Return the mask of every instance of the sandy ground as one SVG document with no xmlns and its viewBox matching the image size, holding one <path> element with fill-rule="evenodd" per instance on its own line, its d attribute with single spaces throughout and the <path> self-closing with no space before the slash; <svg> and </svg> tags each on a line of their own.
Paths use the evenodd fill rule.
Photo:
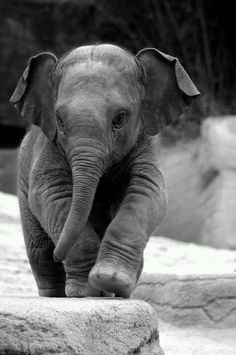
<svg viewBox="0 0 236 355">
<path fill-rule="evenodd" d="M 170 273 L 176 272 L 182 274 L 187 272 L 196 273 L 222 273 L 233 272 L 236 268 L 236 251 L 221 250 L 189 244 L 183 242 L 175 241 L 163 237 L 151 238 L 151 239 L 145 251 L 145 259 L 144 272 L 149 273 L 161 272 Z M 19 218 L 18 203 L 15 196 L 0 193 L 0 295 L 4 295 L 37 296 L 37 289 L 27 259 Z M 179 328 L 163 322 L 159 323 L 161 343 L 166 355 L 191 355 L 195 354 L 208 355 L 214 354 L 229 355 L 236 355 L 236 329 Z"/>
<path fill-rule="evenodd" d="M 236 271 L 236 250 L 217 249 L 210 247 L 202 246 L 192 243 L 187 243 L 173 240 L 163 237 L 152 237 L 149 241 L 144 254 L 145 263 L 143 272 L 150 273 L 156 272 L 161 273 L 184 275 L 187 274 L 222 274 L 231 273 Z"/>
</svg>

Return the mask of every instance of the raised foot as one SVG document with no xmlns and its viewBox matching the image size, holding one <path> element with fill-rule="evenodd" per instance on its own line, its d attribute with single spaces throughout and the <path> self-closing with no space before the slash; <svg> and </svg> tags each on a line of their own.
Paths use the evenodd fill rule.
<svg viewBox="0 0 236 355">
<path fill-rule="evenodd" d="M 92 286 L 93 287 L 104 292 L 114 293 L 116 297 L 120 297 L 129 298 L 134 287 L 136 282 L 136 273 L 130 274 L 123 268 L 116 267 L 116 265 L 105 264 L 96 264 L 91 271 L 89 275 L 89 281 Z"/>
</svg>

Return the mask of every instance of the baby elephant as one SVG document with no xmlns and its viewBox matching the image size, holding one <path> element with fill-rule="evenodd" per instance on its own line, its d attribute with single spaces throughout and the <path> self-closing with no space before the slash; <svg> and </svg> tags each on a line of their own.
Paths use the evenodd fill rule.
<svg viewBox="0 0 236 355">
<path fill-rule="evenodd" d="M 59 59 L 49 52 L 39 54 L 31 58 L 28 65 L 19 81 L 11 100 L 24 118 L 32 125 L 22 143 L 19 154 L 18 191 L 23 229 L 28 258 L 41 296 L 63 296 L 74 297 L 112 295 L 129 298 L 142 270 L 144 249 L 149 237 L 160 223 L 165 213 L 166 201 L 165 187 L 157 156 L 159 147 L 157 134 L 181 114 L 199 92 L 177 59 L 152 48 L 142 50 L 135 56 L 118 46 L 104 44 L 79 47 Z"/>
</svg>

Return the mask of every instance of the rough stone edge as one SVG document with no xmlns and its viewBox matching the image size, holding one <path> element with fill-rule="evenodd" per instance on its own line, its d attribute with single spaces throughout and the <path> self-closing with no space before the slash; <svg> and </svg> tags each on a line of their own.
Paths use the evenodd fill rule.
<svg viewBox="0 0 236 355">
<path fill-rule="evenodd" d="M 21 348 L 22 354 L 26 353 L 33 354 L 43 354 L 47 352 L 58 354 L 65 354 L 65 350 L 68 355 L 82 353 L 72 345 L 70 341 L 71 339 L 68 333 L 69 329 L 68 325 L 73 326 L 75 320 L 69 317 L 71 310 L 61 308 L 59 311 L 60 322 L 57 318 L 49 319 L 45 318 L 45 312 L 42 312 L 40 322 L 35 323 L 30 321 L 30 317 L 34 315 L 35 311 L 30 307 L 26 308 L 29 311 L 24 318 L 21 311 L 14 312 L 16 305 L 15 300 L 19 299 L 24 302 L 30 299 L 36 301 L 34 306 L 38 306 L 41 302 L 42 308 L 45 304 L 45 300 L 48 300 L 49 305 L 54 299 L 49 299 L 34 297 L 27 298 L 21 297 L 11 297 L 14 299 L 13 308 L 10 307 L 9 309 L 0 311 L 0 317 L 2 320 L 0 323 L 0 328 L 7 329 L 7 324 L 13 333 L 20 327 L 22 331 L 20 333 L 22 337 L 16 345 L 16 348 L 9 348 L 8 351 L 16 352 L 17 346 L 23 344 L 24 337 L 33 339 L 36 334 L 36 342 L 40 340 L 41 332 L 48 336 L 47 344 L 52 342 L 52 346 L 43 350 L 43 352 L 34 352 L 34 346 L 32 352 L 27 348 Z M 117 305 L 112 304 L 117 301 L 113 299 L 111 304 L 108 307 L 110 310 L 114 317 L 113 322 L 116 325 L 117 318 L 115 316 L 117 306 L 123 310 L 130 306 L 126 302 L 133 302 L 133 308 L 130 314 L 131 316 L 134 311 L 137 317 L 137 312 L 141 315 L 144 308 L 150 321 L 147 326 L 147 332 L 151 336 L 144 336 L 135 347 L 129 347 L 129 342 L 123 344 L 127 347 L 127 351 L 123 354 L 138 354 L 142 355 L 149 354 L 162 355 L 164 354 L 159 341 L 159 337 L 157 316 L 155 310 L 147 303 L 141 300 L 135 302 L 131 300 L 118 300 Z M 84 308 L 80 315 L 78 309 L 73 312 L 78 317 L 84 321 L 83 315 L 89 319 L 94 314 L 99 315 L 102 308 L 98 309 L 98 311 L 94 308 L 88 307 L 88 311 L 84 312 Z M 63 302 L 74 302 L 79 303 L 79 299 L 63 299 Z M 81 333 L 78 325 L 74 329 L 77 335 L 78 329 L 81 334 L 81 339 L 84 340 L 83 329 Z M 52 307 L 52 312 L 56 314 L 58 311 L 57 307 Z M 111 342 L 115 340 L 119 342 L 120 338 L 115 336 L 113 340 L 111 336 Z M 10 303 L 11 298 L 4 297 L 0 297 L 0 300 L 5 298 Z M 136 342 L 140 331 L 135 335 L 134 331 L 135 340 Z M 99 299 L 93 299 L 93 301 L 97 302 L 101 304 Z M 141 322 L 139 326 L 143 329 L 144 323 Z M 100 320 L 95 319 L 95 323 L 99 324 Z M 89 351 L 85 349 L 84 354 L 89 354 Z M 114 349 L 109 353 L 115 354 Z M 129 312 L 128 314 L 128 318 L 124 318 L 126 322 L 129 317 Z M 82 302 L 86 302 L 86 299 L 82 299 Z M 65 324 L 64 330 L 61 324 Z M 133 332 L 129 330 L 130 335 Z M 6 334 L 9 337 L 10 332 Z M 124 301 L 125 305 L 121 306 Z M 6 321 L 7 317 L 10 322 Z M 61 299 L 57 299 L 59 303 Z M 14 339 L 13 344 L 14 342 L 18 339 Z M 98 343 L 101 347 L 101 342 Z M 95 353 L 100 355 L 100 352 Z M 119 352 L 121 355 L 123 352 Z M 47 301 L 46 304 L 48 308 Z"/>
<path fill-rule="evenodd" d="M 236 327 L 236 275 L 232 274 L 210 275 L 191 275 L 143 274 L 135 290 L 131 297 L 135 299 L 142 299 L 149 303 L 155 308 L 160 319 L 180 326 L 203 325 L 209 327 L 219 328 Z"/>
</svg>

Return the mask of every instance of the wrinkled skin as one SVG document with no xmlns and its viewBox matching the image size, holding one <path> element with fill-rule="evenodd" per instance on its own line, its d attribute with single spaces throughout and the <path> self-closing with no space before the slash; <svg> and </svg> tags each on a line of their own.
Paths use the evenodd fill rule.
<svg viewBox="0 0 236 355">
<path fill-rule="evenodd" d="M 121 48 L 111 45 L 78 47 L 58 61 L 52 53 L 43 53 L 32 58 L 11 99 L 20 112 L 32 125 L 21 146 L 19 156 L 18 191 L 24 236 L 28 256 L 41 296 L 65 296 L 74 297 L 110 295 L 129 297 L 142 271 L 144 249 L 149 237 L 163 219 L 166 206 L 165 186 L 157 158 L 159 149 L 158 136 L 159 131 L 178 117 L 194 97 L 199 93 L 184 70 L 174 58 L 166 56 L 154 49 L 143 50 L 135 57 Z"/>
</svg>

